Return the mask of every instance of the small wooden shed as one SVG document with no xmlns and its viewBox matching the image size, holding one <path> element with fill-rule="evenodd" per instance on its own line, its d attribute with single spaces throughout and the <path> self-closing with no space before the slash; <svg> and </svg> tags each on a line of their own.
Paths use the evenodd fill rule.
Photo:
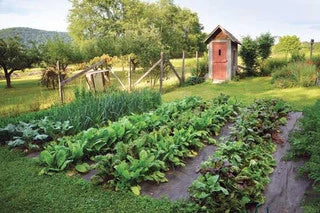
<svg viewBox="0 0 320 213">
<path fill-rule="evenodd" d="M 208 51 L 209 65 L 209 69 L 208 78 L 212 79 L 214 83 L 226 81 L 231 79 L 236 73 L 238 66 L 238 44 L 242 45 L 239 40 L 235 38 L 232 34 L 219 25 L 209 34 L 209 35 L 205 41 L 207 45 Z"/>
</svg>

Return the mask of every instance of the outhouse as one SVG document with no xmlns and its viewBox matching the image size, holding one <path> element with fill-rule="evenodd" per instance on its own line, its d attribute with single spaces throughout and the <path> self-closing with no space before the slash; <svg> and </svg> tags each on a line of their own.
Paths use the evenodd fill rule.
<svg viewBox="0 0 320 213">
<path fill-rule="evenodd" d="M 209 68 L 208 78 L 212 79 L 214 83 L 217 83 L 229 80 L 235 75 L 238 68 L 238 45 L 241 45 L 240 41 L 237 39 L 229 32 L 219 25 L 209 34 L 209 35 L 205 41 L 207 45 L 208 50 Z"/>
</svg>

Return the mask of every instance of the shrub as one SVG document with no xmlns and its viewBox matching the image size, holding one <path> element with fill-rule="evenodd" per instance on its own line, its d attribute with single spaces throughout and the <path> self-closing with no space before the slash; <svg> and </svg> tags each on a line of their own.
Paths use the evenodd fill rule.
<svg viewBox="0 0 320 213">
<path fill-rule="evenodd" d="M 309 63 L 314 64 L 317 68 L 319 71 L 320 67 L 320 55 L 316 55 L 318 56 L 313 56 L 309 62 Z"/>
<path fill-rule="evenodd" d="M 307 87 L 314 86 L 316 81 L 317 74 L 317 70 L 315 65 L 300 62 L 296 62 L 294 63 L 290 63 L 286 66 L 278 69 L 272 74 L 272 79 L 271 83 L 275 84 L 276 87 L 284 88 L 300 86 Z"/>
<path fill-rule="evenodd" d="M 305 54 L 300 52 L 297 52 L 292 54 L 290 59 L 289 62 L 303 62 L 307 59 L 305 59 Z"/>
<path fill-rule="evenodd" d="M 240 56 L 243 62 L 246 67 L 246 71 L 248 76 L 250 76 L 254 75 L 255 71 L 256 71 L 258 54 L 257 49 L 258 46 L 255 40 L 254 40 L 250 37 L 248 36 L 243 38 L 242 44 L 241 48 L 239 52 L 239 56 Z"/>
<path fill-rule="evenodd" d="M 70 120 L 70 125 L 73 126 L 71 135 L 91 127 L 95 127 L 105 125 L 109 120 L 114 121 L 123 116 L 133 113 L 141 113 L 156 108 L 161 102 L 161 98 L 160 93 L 149 90 L 136 91 L 131 93 L 119 91 L 115 91 L 108 94 L 104 93 L 94 93 L 83 90 L 76 92 L 76 99 L 71 103 L 61 106 L 56 106 L 44 111 L 34 112 L 10 118 L 4 118 L 0 119 L 0 127 L 6 126 L 9 124 L 16 124 L 22 121 L 27 123 L 36 120 L 42 119 L 47 116 L 52 122 Z"/>
<path fill-rule="evenodd" d="M 287 60 L 284 58 L 271 58 L 267 60 L 266 60 L 262 66 L 261 69 L 261 75 L 264 76 L 268 76 L 276 70 L 285 66 L 288 64 Z"/>
<path fill-rule="evenodd" d="M 189 86 L 190 85 L 194 85 L 202 83 L 206 80 L 205 79 L 204 77 L 192 76 L 189 78 L 188 78 L 185 84 L 185 85 Z"/>
<path fill-rule="evenodd" d="M 203 57 L 199 60 L 198 69 L 195 68 L 191 70 L 192 75 L 198 77 L 205 77 L 205 76 L 208 72 L 209 67 L 208 64 L 208 55 L 206 52 Z"/>
</svg>

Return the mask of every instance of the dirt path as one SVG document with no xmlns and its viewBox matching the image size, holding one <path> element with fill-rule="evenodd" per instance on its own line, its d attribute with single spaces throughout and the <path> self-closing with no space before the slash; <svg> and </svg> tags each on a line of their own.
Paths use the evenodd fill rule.
<svg viewBox="0 0 320 213">
<path fill-rule="evenodd" d="M 168 182 L 159 184 L 146 182 L 141 185 L 141 189 L 142 194 L 151 196 L 155 198 L 160 198 L 166 196 L 171 200 L 187 199 L 189 197 L 188 188 L 191 184 L 199 175 L 197 172 L 200 168 L 201 163 L 206 160 L 211 156 L 212 156 L 217 147 L 213 145 L 208 145 L 201 150 L 195 158 L 189 159 L 185 162 L 186 166 L 177 168 L 171 170 L 166 173 L 166 177 L 168 180 Z M 231 124 L 229 124 L 223 127 L 219 136 L 215 137 L 216 140 L 226 138 L 230 135 L 230 130 Z"/>
<path fill-rule="evenodd" d="M 303 178 L 297 178 L 298 171 L 297 173 L 298 168 L 302 165 L 303 161 L 293 162 L 295 161 L 281 161 L 282 157 L 286 155 L 290 147 L 290 145 L 288 141 L 289 133 L 295 128 L 295 124 L 302 115 L 302 113 L 298 112 L 296 113 L 290 113 L 289 116 L 287 125 L 281 128 L 282 131 L 281 136 L 284 140 L 284 145 L 278 145 L 276 153 L 274 155 L 277 165 L 273 173 L 270 177 L 270 182 L 267 187 L 264 193 L 266 197 L 266 201 L 265 204 L 258 208 L 259 213 L 267 212 L 268 208 L 270 213 L 297 213 L 302 212 L 301 206 L 301 202 L 308 187 L 310 186 L 311 182 Z M 254 210 L 250 211 L 254 213 Z"/>
</svg>

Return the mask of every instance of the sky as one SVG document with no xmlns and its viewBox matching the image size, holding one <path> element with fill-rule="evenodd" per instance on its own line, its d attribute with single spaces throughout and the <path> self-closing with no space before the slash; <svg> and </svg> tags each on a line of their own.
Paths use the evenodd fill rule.
<svg viewBox="0 0 320 213">
<path fill-rule="evenodd" d="M 316 41 L 320 41 L 320 0 L 246 0 L 175 0 L 175 3 L 182 7 L 188 8 L 198 13 L 201 22 L 204 26 L 204 31 L 209 33 L 219 24 L 235 35 L 240 38 L 247 35 L 254 37 L 264 32 L 269 32 L 275 36 L 290 35 L 294 34 L 300 37 L 301 40 L 308 41 L 313 37 Z M 67 0 L 0 0 L 0 29 L 11 27 L 27 27 L 46 30 L 59 31 L 67 31 L 67 16 L 72 4 Z M 156 0 L 145 0 L 150 2 Z"/>
</svg>

